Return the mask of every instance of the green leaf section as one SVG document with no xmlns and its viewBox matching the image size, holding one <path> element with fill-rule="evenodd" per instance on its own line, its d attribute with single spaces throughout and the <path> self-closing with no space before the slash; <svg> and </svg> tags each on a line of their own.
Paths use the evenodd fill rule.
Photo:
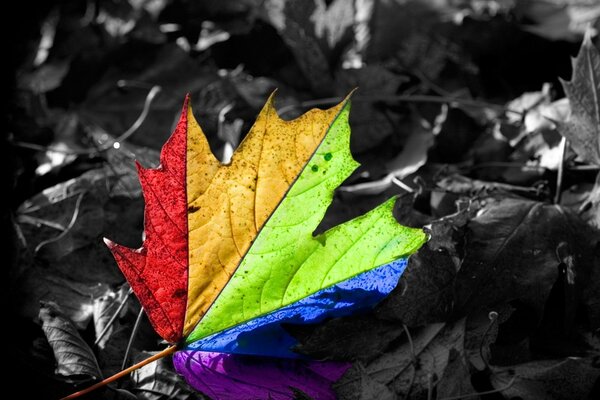
<svg viewBox="0 0 600 400">
<path fill-rule="evenodd" d="M 359 165 L 353 158 L 349 150 L 350 130 L 348 119 L 350 107 L 349 101 L 337 117 L 319 147 L 285 197 L 260 232 L 236 271 L 207 313 L 185 341 L 190 343 L 293 303 L 322 289 L 337 284 L 357 275 L 413 253 L 427 240 L 423 230 L 401 226 L 394 218 L 392 212 L 395 199 L 391 199 L 368 213 L 329 230 L 315 237 L 313 233 L 323 217 L 332 200 L 334 191 Z"/>
</svg>

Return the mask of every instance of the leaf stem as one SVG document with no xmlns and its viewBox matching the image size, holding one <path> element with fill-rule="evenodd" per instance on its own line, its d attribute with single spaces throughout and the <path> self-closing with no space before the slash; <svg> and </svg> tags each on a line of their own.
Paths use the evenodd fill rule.
<svg viewBox="0 0 600 400">
<path fill-rule="evenodd" d="M 113 314 L 108 322 L 96 339 L 93 346 L 97 346 L 108 331 L 116 319 L 123 309 L 129 297 L 133 294 L 133 291 L 130 287 L 126 295 L 119 305 L 117 309 Z"/>
<path fill-rule="evenodd" d="M 489 323 L 487 327 L 482 336 L 479 347 L 479 355 L 487 370 L 491 369 L 485 356 L 484 358 L 483 350 L 487 336 L 498 319 L 498 313 L 495 311 L 490 311 L 488 315 Z"/>
<path fill-rule="evenodd" d="M 414 343 L 411 335 L 407 325 L 403 323 L 403 328 L 407 336 L 409 342 L 412 359 L 411 362 L 413 368 L 413 372 L 404 398 L 408 399 L 414 383 L 416 377 L 417 371 L 418 362 L 415 351 Z"/>
<path fill-rule="evenodd" d="M 561 199 L 562 185 L 563 180 L 565 157 L 567 144 L 567 140 L 564 136 L 559 144 L 560 156 L 560 161 L 558 166 L 556 188 L 554 202 L 555 204 L 559 204 Z"/>
<path fill-rule="evenodd" d="M 160 352 L 134 365 L 95 384 L 87 388 L 62 398 L 59 400 L 65 400 L 74 399 L 91 392 L 97 389 L 107 385 L 125 376 L 138 369 L 159 359 L 163 358 L 176 352 L 177 350 L 177 345 L 173 345 L 168 347 Z"/>
<path fill-rule="evenodd" d="M 140 324 L 144 311 L 143 307 L 140 307 L 140 310 L 137 317 L 130 336 L 126 349 L 121 368 L 122 370 L 126 368 L 127 363 L 132 345 L 136 335 L 139 329 Z"/>
<path fill-rule="evenodd" d="M 142 111 L 134 122 L 126 131 L 116 138 L 95 148 L 77 149 L 66 149 L 55 146 L 44 146 L 33 143 L 17 141 L 11 141 L 14 146 L 43 152 L 50 151 L 58 153 L 73 155 L 92 155 L 99 154 L 112 148 L 118 149 L 120 147 L 120 143 L 125 141 L 137 131 L 146 119 L 149 113 L 151 105 L 154 99 L 162 90 L 161 86 L 155 85 L 152 86 L 145 99 Z M 123 82 L 128 82 L 126 81 L 118 81 L 123 88 Z"/>
<path fill-rule="evenodd" d="M 41 242 L 36 246 L 34 250 L 34 254 L 38 254 L 41 249 L 45 246 L 52 243 L 56 242 L 66 236 L 71 230 L 77 221 L 81 206 L 82 200 L 86 192 L 84 191 L 79 194 L 79 195 L 76 201 L 75 208 L 68 226 L 58 235 L 55 237 L 45 240 Z"/>
</svg>

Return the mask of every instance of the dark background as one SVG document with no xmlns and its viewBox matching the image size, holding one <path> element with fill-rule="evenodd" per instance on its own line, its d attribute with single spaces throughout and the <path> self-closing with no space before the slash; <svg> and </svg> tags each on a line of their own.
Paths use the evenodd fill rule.
<svg viewBox="0 0 600 400">
<path fill-rule="evenodd" d="M 571 57 L 576 56 L 587 24 L 598 29 L 598 6 L 592 1 L 414 1 L 124 1 L 76 1 L 14 2 L 2 12 L 5 27 L 4 122 L 1 186 L 8 209 L 2 211 L 4 247 L 3 305 L 11 374 L 6 380 L 26 395 L 52 399 L 89 383 L 89 376 L 56 374 L 56 345 L 51 346 L 41 327 L 50 322 L 39 317 L 40 301 L 55 302 L 64 321 L 73 320 L 83 340 L 92 345 L 118 303 L 126 304 L 102 345 L 91 347 L 105 376 L 119 369 L 140 306 L 133 297 L 127 298 L 124 280 L 101 240 L 103 236 L 136 248 L 141 242 L 143 203 L 133 167 L 134 158 L 153 166 L 175 122 L 186 92 L 191 94 L 195 114 L 218 157 L 236 147 L 271 92 L 277 87 L 276 105 L 288 119 L 314 106 L 327 106 L 356 87 L 351 120 L 353 153 L 363 166 L 339 190 L 320 230 L 361 214 L 392 195 L 400 195 L 399 222 L 413 226 L 429 226 L 433 239 L 414 257 L 397 290 L 375 312 L 364 316 L 339 320 L 295 332 L 303 344 L 302 351 L 317 357 L 348 359 L 368 366 L 407 341 L 406 329 L 416 337 L 436 323 L 459 330 L 466 344 L 437 343 L 453 354 L 442 369 L 434 394 L 437 398 L 503 387 L 506 370 L 540 384 L 515 386 L 517 392 L 496 393 L 482 398 L 587 398 L 598 396 L 599 312 L 598 234 L 600 193 L 597 167 L 578 158 L 569 148 L 563 156 L 564 177 L 557 177 L 558 161 L 550 155 L 561 142 L 560 131 L 541 113 L 561 110 L 555 102 L 565 96 L 559 78 L 571 79 Z M 162 362 L 159 373 L 146 373 L 122 382 L 123 392 L 108 389 L 97 398 L 199 398 Z M 131 347 L 131 359 L 163 347 L 144 318 Z M 142 112 L 149 92 L 157 85 L 161 90 L 148 105 L 148 114 L 116 150 L 111 143 L 129 129 Z M 548 370 L 546 361 L 577 357 L 577 365 Z M 417 377 L 410 391 L 411 398 L 428 397 L 428 388 Z M 335 330 L 364 332 L 332 342 Z M 448 375 L 459 357 L 465 367 L 455 376 Z M 397 185 L 383 179 L 392 172 L 404 183 Z M 560 379 L 561 385 L 544 390 L 544 381 Z M 353 397 L 349 391 L 342 381 L 339 391 L 341 398 Z M 363 387 L 363 398 L 378 397 Z M 510 233 L 501 245 L 496 242 L 506 231 Z M 158 394 L 149 389 L 159 381 Z"/>
</svg>

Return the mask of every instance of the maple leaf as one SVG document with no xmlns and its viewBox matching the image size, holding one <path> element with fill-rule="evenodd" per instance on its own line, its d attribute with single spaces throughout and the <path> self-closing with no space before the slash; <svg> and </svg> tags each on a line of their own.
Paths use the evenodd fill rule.
<svg viewBox="0 0 600 400">
<path fill-rule="evenodd" d="M 374 305 L 393 289 L 406 265 L 407 258 L 427 240 L 424 231 L 399 225 L 391 213 L 396 199 L 391 199 L 366 214 L 317 235 L 313 234 L 332 200 L 334 190 L 358 167 L 349 150 L 349 98 L 327 110 L 312 110 L 292 121 L 283 121 L 277 114 L 271 96 L 245 139 L 234 154 L 230 164 L 224 165 L 215 159 L 186 99 L 181 116 L 174 133 L 162 149 L 160 166 L 155 169 L 138 168 L 145 199 L 145 239 L 142 247 L 136 250 L 106 241 L 120 267 L 140 301 L 157 333 L 170 343 L 177 343 L 175 366 L 191 384 L 205 392 L 212 392 L 199 377 L 215 359 L 211 352 L 228 353 L 219 357 L 221 367 L 226 356 L 247 355 L 300 359 L 288 370 L 299 369 L 296 377 L 316 368 L 290 349 L 297 343 L 282 327 L 282 323 L 313 323 L 328 317 L 340 316 Z M 285 386 L 273 391 L 254 383 L 252 398 L 277 398 L 295 382 L 297 389 L 317 395 L 322 388 L 288 376 L 291 372 L 278 373 Z M 320 374 L 327 383 L 338 378 L 348 366 L 331 363 Z M 268 373 L 275 388 L 275 372 L 283 369 L 270 364 Z M 248 363 L 245 358 L 236 368 L 242 372 Z M 226 398 L 225 394 L 213 390 L 214 397 Z M 222 378 L 223 370 L 211 372 Z"/>
<path fill-rule="evenodd" d="M 585 161 L 600 165 L 600 54 L 591 41 L 591 29 L 588 29 L 577 57 L 573 61 L 573 75 L 571 81 L 560 80 L 571 105 L 571 116 L 567 122 L 559 124 L 561 134 L 569 140 L 575 152 Z"/>
</svg>

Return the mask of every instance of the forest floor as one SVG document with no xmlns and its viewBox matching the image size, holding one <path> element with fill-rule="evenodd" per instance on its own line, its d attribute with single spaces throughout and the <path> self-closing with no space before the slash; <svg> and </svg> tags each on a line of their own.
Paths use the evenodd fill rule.
<svg viewBox="0 0 600 400">
<path fill-rule="evenodd" d="M 325 108 L 338 102 L 352 90 L 351 149 L 361 166 L 337 191 L 319 231 L 361 214 L 393 196 L 399 196 L 396 218 L 404 225 L 426 228 L 432 237 L 411 260 L 396 289 L 369 314 L 328 321 L 294 333 L 301 343 L 298 350 L 317 359 L 351 360 L 353 366 L 334 386 L 339 399 L 600 399 L 600 58 L 595 35 L 600 29 L 600 8 L 595 0 L 346 1 L 342 0 L 138 1 L 92 1 L 49 1 L 38 7 L 17 4 L 20 23 L 10 45 L 9 63 L 13 68 L 6 115 L 8 130 L 1 156 L 10 206 L 2 215 L 7 258 L 4 293 L 8 355 L 13 371 L 6 382 L 15 382 L 24 393 L 37 398 L 59 398 L 165 347 L 143 314 L 103 240 L 103 236 L 137 249 L 142 241 L 144 203 L 133 160 L 155 167 L 163 144 L 174 128 L 186 93 L 190 93 L 195 114 L 217 158 L 227 159 L 251 126 L 269 95 L 277 88 L 275 103 L 282 118 L 290 119 L 314 107 Z M 169 361 L 161 359 L 89 398 L 136 399 L 202 399 L 175 373 Z"/>
</svg>

